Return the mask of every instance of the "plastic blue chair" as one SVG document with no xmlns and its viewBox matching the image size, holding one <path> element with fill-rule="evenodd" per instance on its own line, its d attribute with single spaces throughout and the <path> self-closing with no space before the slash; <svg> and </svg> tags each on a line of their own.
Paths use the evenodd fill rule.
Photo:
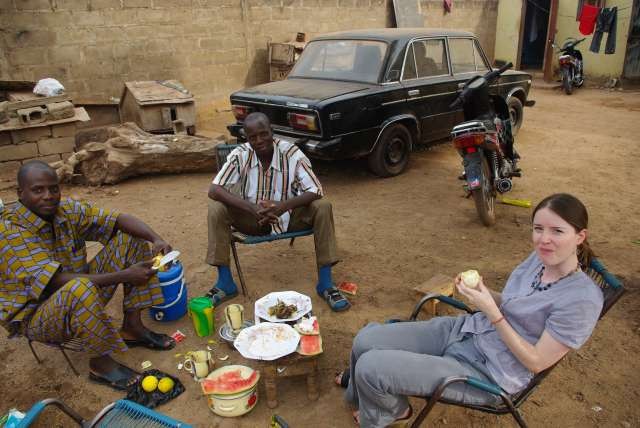
<svg viewBox="0 0 640 428">
<path fill-rule="evenodd" d="M 293 245 L 295 238 L 306 236 L 313 235 L 313 229 L 308 229 L 300 231 L 288 232 L 279 234 L 261 235 L 248 235 L 235 230 L 232 231 L 231 247 L 235 265 L 237 270 L 241 285 L 243 295 L 246 296 L 246 285 L 243 273 L 240 264 L 236 245 L 237 243 L 251 245 L 277 241 L 285 239 L 290 239 L 290 246 Z M 226 162 L 226 158 L 232 150 L 239 146 L 239 144 L 221 144 L 216 147 L 216 153 L 218 169 Z"/>
<path fill-rule="evenodd" d="M 53 405 L 62 411 L 75 421 L 80 426 L 84 428 L 98 427 L 105 428 L 191 428 L 191 425 L 176 420 L 131 401 L 125 400 L 119 400 L 109 405 L 103 409 L 90 421 L 86 420 L 76 412 L 61 401 L 56 399 L 45 399 L 32 406 L 18 426 L 18 428 L 26 428 L 31 426 L 36 421 L 43 410 L 48 406 Z"/>
<path fill-rule="evenodd" d="M 518 409 L 527 399 L 558 363 L 552 366 L 534 376 L 528 385 L 521 392 L 511 395 L 495 384 L 489 383 L 476 378 L 465 376 L 453 376 L 444 379 L 431 396 L 420 397 L 427 402 L 412 424 L 410 428 L 418 428 L 438 401 L 439 402 L 494 414 L 511 414 L 520 427 L 526 428 L 527 425 Z M 624 293 L 624 286 L 615 276 L 608 272 L 604 265 L 597 259 L 593 259 L 589 268 L 585 271 L 602 290 L 604 297 L 604 304 L 600 315 L 601 319 Z M 497 405 L 478 405 L 468 404 L 442 398 L 444 391 L 454 383 L 464 383 L 500 397 L 502 403 Z M 448 296 L 433 294 L 427 294 L 416 305 L 409 319 L 411 321 L 416 321 L 423 305 L 429 301 L 436 299 L 444 303 L 469 313 L 475 312 L 462 302 Z M 397 319 L 390 322 L 397 322 Z"/>
</svg>

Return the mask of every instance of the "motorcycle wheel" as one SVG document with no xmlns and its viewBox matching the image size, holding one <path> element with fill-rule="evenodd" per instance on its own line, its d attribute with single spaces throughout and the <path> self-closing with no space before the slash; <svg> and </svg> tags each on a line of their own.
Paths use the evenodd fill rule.
<svg viewBox="0 0 640 428">
<path fill-rule="evenodd" d="M 572 94 L 572 90 L 573 88 L 569 70 L 567 69 L 563 69 L 562 74 L 562 84 L 564 91 L 567 95 L 571 95 Z"/>
<path fill-rule="evenodd" d="M 493 188 L 489 166 L 486 157 L 482 155 L 481 162 L 481 172 L 482 170 L 481 184 L 480 188 L 472 190 L 472 194 L 476 209 L 483 225 L 488 227 L 495 224 L 495 194 Z"/>
</svg>

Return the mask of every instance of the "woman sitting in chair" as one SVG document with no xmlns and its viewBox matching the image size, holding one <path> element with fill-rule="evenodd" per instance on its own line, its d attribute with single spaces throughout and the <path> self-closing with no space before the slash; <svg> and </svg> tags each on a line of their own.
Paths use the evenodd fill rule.
<svg viewBox="0 0 640 428">
<path fill-rule="evenodd" d="M 587 243 L 587 210 L 579 200 L 569 194 L 554 194 L 541 201 L 533 212 L 532 238 L 534 250 L 511 274 L 501 294 L 487 288 L 481 278 L 476 288 L 466 287 L 458 274 L 455 280 L 456 289 L 480 311 L 457 317 L 439 317 L 426 321 L 368 325 L 357 334 L 353 344 L 349 370 L 336 376 L 336 383 L 347 388 L 345 396 L 355 409 L 353 419 L 363 427 L 385 427 L 395 422 L 409 420 L 412 412 L 406 396 L 429 396 L 447 376 L 471 376 L 486 382 L 497 384 L 509 394 L 520 392 L 536 374 L 554 365 L 571 349 L 577 349 L 588 339 L 599 317 L 603 304 L 603 295 L 599 288 L 583 270 L 589 266 L 592 253 Z M 496 404 L 500 398 L 464 383 L 455 383 L 446 389 L 442 398 L 472 404 Z"/>
</svg>

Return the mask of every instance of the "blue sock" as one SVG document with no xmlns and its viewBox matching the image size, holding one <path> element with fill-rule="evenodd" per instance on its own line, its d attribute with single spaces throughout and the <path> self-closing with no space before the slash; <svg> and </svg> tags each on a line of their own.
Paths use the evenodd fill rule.
<svg viewBox="0 0 640 428">
<path fill-rule="evenodd" d="M 317 293 L 321 295 L 327 289 L 333 286 L 332 273 L 332 265 L 326 265 L 319 268 L 318 274 L 318 283 L 316 287 Z"/>
<path fill-rule="evenodd" d="M 233 280 L 233 278 L 229 266 L 223 265 L 217 266 L 218 272 L 218 280 L 214 286 L 223 291 L 227 294 L 232 294 L 237 292 L 237 286 Z"/>
</svg>

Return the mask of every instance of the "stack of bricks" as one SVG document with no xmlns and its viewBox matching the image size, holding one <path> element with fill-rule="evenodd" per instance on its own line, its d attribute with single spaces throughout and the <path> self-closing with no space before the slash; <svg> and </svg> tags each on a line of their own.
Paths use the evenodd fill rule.
<svg viewBox="0 0 640 428">
<path fill-rule="evenodd" d="M 75 151 L 76 122 L 60 124 L 41 126 L 8 131 L 0 131 L 0 171 L 11 173 L 19 168 L 21 164 L 30 160 L 37 159 L 49 163 L 65 160 Z"/>
</svg>

